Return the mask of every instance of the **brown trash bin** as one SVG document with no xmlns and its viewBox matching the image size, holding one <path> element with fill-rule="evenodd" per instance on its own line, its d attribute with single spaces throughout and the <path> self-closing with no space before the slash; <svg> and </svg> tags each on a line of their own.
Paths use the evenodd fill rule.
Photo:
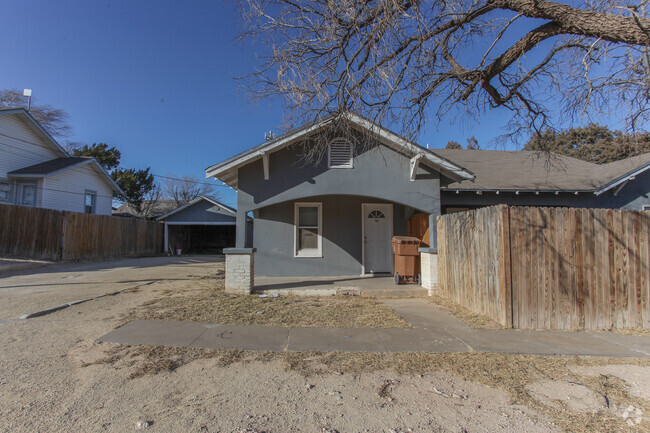
<svg viewBox="0 0 650 433">
<path fill-rule="evenodd" d="M 419 259 L 419 249 L 421 242 L 418 238 L 403 236 L 394 236 L 392 239 L 392 250 L 395 257 L 395 284 L 408 283 L 413 283 L 420 284 Z"/>
</svg>

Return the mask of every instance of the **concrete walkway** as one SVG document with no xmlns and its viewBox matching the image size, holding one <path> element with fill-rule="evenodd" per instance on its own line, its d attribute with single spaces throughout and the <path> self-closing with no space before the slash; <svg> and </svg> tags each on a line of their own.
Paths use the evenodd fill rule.
<svg viewBox="0 0 650 433">
<path fill-rule="evenodd" d="M 291 328 L 245 325 L 227 325 L 155 320 L 140 320 L 131 322 L 99 338 L 97 342 L 137 345 L 156 345 L 272 351 L 337 351 L 370 352 L 466 352 L 470 351 L 552 355 L 580 355 L 626 357 L 650 357 L 650 337 L 632 336 L 601 332 L 529 331 L 501 330 L 474 330 L 426 300 L 421 299 L 391 299 L 383 301 L 414 327 L 409 329 L 335 328 Z"/>
</svg>

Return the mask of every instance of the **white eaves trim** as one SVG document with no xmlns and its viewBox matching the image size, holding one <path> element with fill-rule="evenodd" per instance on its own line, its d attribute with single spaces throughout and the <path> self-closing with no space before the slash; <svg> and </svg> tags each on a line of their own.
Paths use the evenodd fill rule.
<svg viewBox="0 0 650 433">
<path fill-rule="evenodd" d="M 378 126 L 370 121 L 352 113 L 345 113 L 344 116 L 356 124 L 376 133 L 380 138 L 384 139 L 383 143 L 389 145 L 393 144 L 406 149 L 416 155 L 421 155 L 435 166 L 455 175 L 460 178 L 466 180 L 472 180 L 476 177 L 465 169 L 421 148 L 421 147 L 386 129 Z"/>
<path fill-rule="evenodd" d="M 638 175 L 650 169 L 650 162 L 641 167 L 618 178 L 612 181 L 595 191 L 594 194 L 598 196 L 612 189 L 633 179 Z"/>
<path fill-rule="evenodd" d="M 317 123 L 308 128 L 299 130 L 290 135 L 283 137 L 276 141 L 271 142 L 268 146 L 264 146 L 260 148 L 253 149 L 243 154 L 229 163 L 224 165 L 216 164 L 206 170 L 206 178 L 217 177 L 221 174 L 256 159 L 260 158 L 265 154 L 270 153 L 291 143 L 305 135 L 317 130 L 330 123 L 333 119 L 328 119 Z"/>
<path fill-rule="evenodd" d="M 328 117 L 303 129 L 299 129 L 268 144 L 256 147 L 220 164 L 216 164 L 206 169 L 206 178 L 215 177 L 231 185 L 238 176 L 234 170 L 263 156 L 288 145 L 313 132 L 317 131 L 333 121 L 334 117 Z M 345 112 L 341 116 L 356 125 L 375 134 L 382 143 L 396 149 L 402 148 L 415 155 L 421 155 L 433 166 L 459 179 L 472 180 L 476 177 L 467 170 L 453 163 L 430 152 L 390 131 L 377 125 L 372 122 L 353 113 Z"/>
<path fill-rule="evenodd" d="M 216 201 L 204 196 L 200 196 L 181 206 L 157 218 L 156 217 L 156 221 L 164 220 L 166 218 L 184 210 L 185 209 L 192 206 L 201 201 L 204 200 L 222 209 L 233 216 L 236 216 L 236 212 L 235 210 Z M 173 222 L 168 224 L 174 224 Z"/>
</svg>

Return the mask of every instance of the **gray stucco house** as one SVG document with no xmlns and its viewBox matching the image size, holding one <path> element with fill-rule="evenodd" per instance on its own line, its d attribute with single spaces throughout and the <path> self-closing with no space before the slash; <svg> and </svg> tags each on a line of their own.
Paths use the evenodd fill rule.
<svg viewBox="0 0 650 433">
<path fill-rule="evenodd" d="M 236 248 L 227 250 L 226 286 L 235 291 L 246 292 L 252 289 L 254 276 L 346 276 L 393 272 L 393 259 L 390 242 L 393 235 L 407 235 L 407 223 L 415 213 L 427 213 L 430 227 L 435 227 L 435 220 L 440 214 L 495 204 L 625 208 L 642 209 L 650 207 L 650 153 L 603 166 L 556 155 L 551 163 L 533 152 L 426 149 L 357 115 L 347 112 L 335 117 L 327 117 L 271 140 L 206 169 L 206 176 L 219 179 L 237 190 L 237 220 Z M 302 157 L 314 134 L 328 134 L 333 122 L 347 122 L 348 136 L 332 135 L 327 152 L 317 163 L 307 165 Z M 421 249 L 422 285 L 430 288 L 437 283 L 436 230 L 429 230 L 429 248 Z M 251 211 L 254 217 L 254 244 L 246 233 L 246 217 Z M 370 137 L 373 144 L 361 146 L 360 137 Z"/>
</svg>

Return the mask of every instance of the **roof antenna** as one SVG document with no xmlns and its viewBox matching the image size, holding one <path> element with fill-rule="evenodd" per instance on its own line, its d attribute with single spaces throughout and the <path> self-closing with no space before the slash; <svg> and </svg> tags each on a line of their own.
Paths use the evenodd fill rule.
<svg viewBox="0 0 650 433">
<path fill-rule="evenodd" d="M 264 133 L 264 137 L 265 141 L 269 141 L 274 139 L 276 138 L 276 134 L 271 130 L 267 133 L 267 132 Z"/>
<path fill-rule="evenodd" d="M 31 103 L 32 89 L 24 89 L 23 94 L 24 97 L 25 95 L 28 99 L 28 104 L 27 111 L 29 111 L 31 107 Z"/>
</svg>

